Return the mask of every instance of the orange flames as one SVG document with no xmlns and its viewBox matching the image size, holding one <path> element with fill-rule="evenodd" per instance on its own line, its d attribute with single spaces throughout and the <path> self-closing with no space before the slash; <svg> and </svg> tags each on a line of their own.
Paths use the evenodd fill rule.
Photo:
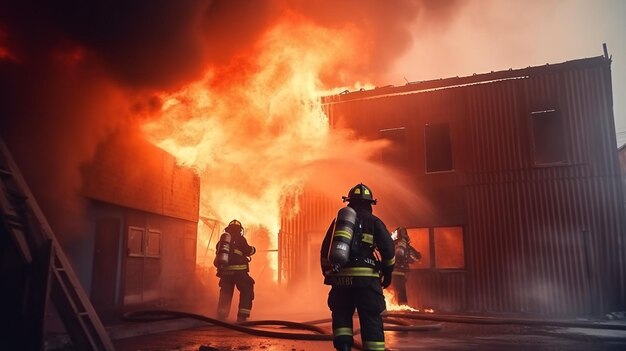
<svg viewBox="0 0 626 351">
<path fill-rule="evenodd" d="M 194 167 L 201 177 L 201 215 L 226 223 L 235 218 L 248 227 L 255 225 L 265 227 L 270 234 L 268 249 L 276 249 L 280 222 L 281 200 L 285 195 L 299 191 L 310 175 L 310 166 L 317 161 L 327 159 L 338 152 L 335 138 L 331 135 L 327 118 L 321 108 L 319 97 L 331 93 L 320 81 L 320 76 L 329 72 L 342 75 L 341 62 L 350 62 L 356 50 L 351 50 L 349 43 L 357 42 L 354 32 L 345 30 L 341 32 L 291 20 L 276 26 L 266 34 L 258 45 L 254 54 L 240 57 L 227 69 L 209 69 L 203 78 L 184 87 L 175 93 L 161 95 L 163 103 L 160 118 L 145 125 L 144 130 L 153 142 L 177 157 L 180 163 Z M 269 252 L 267 256 L 277 280 L 276 252 Z M 198 237 L 199 253 L 205 252 L 208 239 Z M 198 236 L 209 232 L 203 227 Z M 259 238 L 247 237 L 252 244 Z"/>
<path fill-rule="evenodd" d="M 408 305 L 403 304 L 401 305 L 396 303 L 395 295 L 392 291 L 385 289 L 387 290 L 383 290 L 383 294 L 385 298 L 387 311 L 417 312 L 434 313 L 434 309 L 428 309 L 428 308 L 420 310 L 421 309 L 416 309 Z"/>
</svg>

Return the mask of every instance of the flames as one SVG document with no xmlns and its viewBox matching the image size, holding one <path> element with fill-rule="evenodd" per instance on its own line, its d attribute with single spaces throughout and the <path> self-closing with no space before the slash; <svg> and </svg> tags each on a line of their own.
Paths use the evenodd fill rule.
<svg viewBox="0 0 626 351">
<path fill-rule="evenodd" d="M 394 293 L 388 289 L 383 290 L 383 294 L 385 298 L 387 311 L 415 312 L 434 313 L 434 310 L 426 308 L 421 310 L 420 309 L 416 309 L 408 305 L 403 304 L 401 305 L 396 303 L 397 300 Z"/>
<path fill-rule="evenodd" d="M 173 93 L 161 94 L 162 106 L 159 118 L 146 124 L 144 130 L 149 139 L 176 157 L 180 163 L 195 168 L 201 179 L 201 215 L 225 223 L 235 218 L 241 220 L 245 227 L 262 226 L 269 234 L 268 250 L 276 249 L 282 202 L 286 195 L 297 193 L 309 177 L 311 164 L 338 152 L 326 117 L 321 108 L 319 97 L 332 92 L 321 84 L 320 77 L 330 73 L 342 75 L 341 63 L 351 60 L 356 50 L 350 49 L 349 43 L 357 42 L 356 32 L 325 29 L 298 19 L 290 19 L 269 30 L 252 53 L 238 57 L 229 67 L 208 69 L 205 76 Z M 276 252 L 268 252 L 267 256 L 277 280 Z M 208 238 L 198 238 L 199 254 L 205 251 Z M 208 232 L 201 222 L 199 236 Z M 252 236 L 247 238 L 253 244 L 261 238 Z"/>
</svg>

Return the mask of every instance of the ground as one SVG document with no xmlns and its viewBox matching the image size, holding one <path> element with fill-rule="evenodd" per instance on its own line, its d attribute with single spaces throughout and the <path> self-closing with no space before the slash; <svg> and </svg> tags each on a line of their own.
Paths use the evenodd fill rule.
<svg viewBox="0 0 626 351">
<path fill-rule="evenodd" d="M 597 329 L 560 328 L 537 326 L 464 324 L 444 322 L 439 330 L 431 331 L 399 332 L 386 331 L 387 349 L 402 351 L 425 350 L 485 350 L 489 351 L 504 350 L 510 351 L 521 350 L 543 351 L 554 350 L 588 351 L 605 350 L 626 350 L 626 331 Z M 116 340 L 115 344 L 117 351 L 168 351 L 172 350 L 185 351 L 218 351 L 247 350 L 276 351 L 333 351 L 332 343 L 328 341 L 304 341 L 258 337 L 212 326 L 175 331 Z M 432 324 L 436 322 L 419 321 L 415 323 Z"/>
</svg>

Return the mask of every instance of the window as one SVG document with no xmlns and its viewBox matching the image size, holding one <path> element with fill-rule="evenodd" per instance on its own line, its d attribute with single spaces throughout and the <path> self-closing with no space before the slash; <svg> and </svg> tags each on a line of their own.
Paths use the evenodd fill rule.
<svg viewBox="0 0 626 351">
<path fill-rule="evenodd" d="M 561 118 L 559 113 L 553 109 L 545 110 L 531 112 L 532 132 L 533 133 L 534 159 L 536 165 L 544 165 L 549 164 L 562 163 L 566 161 L 566 153 L 565 140 Z"/>
<path fill-rule="evenodd" d="M 127 252 L 129 256 L 144 256 L 144 251 L 143 240 L 145 230 L 144 228 L 134 227 L 130 226 L 128 230 L 128 239 Z"/>
<path fill-rule="evenodd" d="M 464 267 L 464 251 L 463 232 L 461 227 L 439 227 L 434 229 L 434 241 L 435 263 L 435 268 L 440 269 L 459 269 Z"/>
<path fill-rule="evenodd" d="M 452 149 L 449 126 L 447 123 L 440 123 L 436 124 L 425 124 L 425 147 L 426 173 L 430 173 L 448 171 L 452 171 L 453 169 Z"/>
<path fill-rule="evenodd" d="M 452 227 L 416 228 L 406 228 L 411 240 L 411 246 L 421 253 L 422 259 L 418 262 L 411 264 L 410 269 L 461 269 L 465 268 L 464 251 L 463 226 L 456 226 Z"/>
<path fill-rule="evenodd" d="M 406 134 L 406 130 L 403 126 L 398 128 L 389 128 L 380 130 L 380 137 L 389 141 L 391 144 L 382 150 L 382 162 L 390 167 L 403 168 L 408 165 Z"/>
<path fill-rule="evenodd" d="M 160 240 L 161 234 L 160 230 L 150 229 L 146 232 L 145 228 L 129 226 L 128 231 L 127 254 L 132 257 L 160 257 Z"/>
<path fill-rule="evenodd" d="M 410 265 L 409 269 L 416 269 L 431 268 L 430 262 L 431 258 L 430 251 L 430 243 L 429 228 L 407 228 L 410 240 L 411 240 L 410 245 L 418 251 L 422 256 L 421 260 Z"/>
</svg>

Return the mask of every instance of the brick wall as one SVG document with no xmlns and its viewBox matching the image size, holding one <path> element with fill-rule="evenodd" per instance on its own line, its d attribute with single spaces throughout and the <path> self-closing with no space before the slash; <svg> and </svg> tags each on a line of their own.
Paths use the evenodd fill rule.
<svg viewBox="0 0 626 351">
<path fill-rule="evenodd" d="M 178 166 L 174 157 L 158 147 L 139 138 L 121 135 L 116 135 L 100 145 L 93 161 L 83 167 L 82 172 L 83 176 L 82 195 L 100 201 L 153 213 L 198 222 L 200 180 L 191 168 Z"/>
</svg>

